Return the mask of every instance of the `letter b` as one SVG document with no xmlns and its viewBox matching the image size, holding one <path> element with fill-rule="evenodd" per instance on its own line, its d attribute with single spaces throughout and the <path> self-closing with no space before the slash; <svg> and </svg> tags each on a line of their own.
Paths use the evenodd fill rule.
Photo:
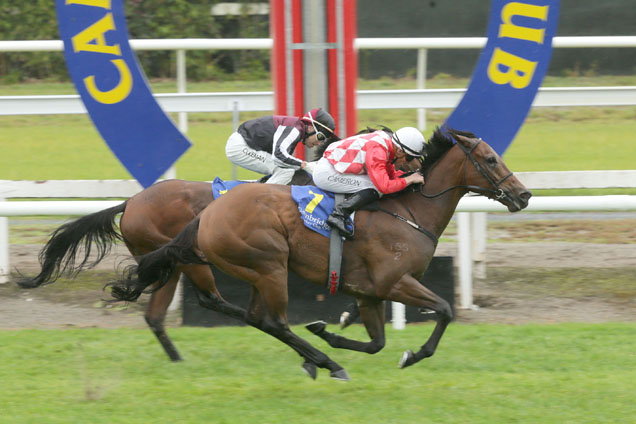
<svg viewBox="0 0 636 424">
<path fill-rule="evenodd" d="M 504 51 L 499 48 L 495 48 L 494 52 L 488 67 L 488 76 L 490 80 L 499 85 L 510 84 L 513 88 L 520 89 L 527 87 L 531 82 L 537 63 L 522 58 Z M 502 67 L 507 68 L 507 71 L 502 71 Z"/>
</svg>

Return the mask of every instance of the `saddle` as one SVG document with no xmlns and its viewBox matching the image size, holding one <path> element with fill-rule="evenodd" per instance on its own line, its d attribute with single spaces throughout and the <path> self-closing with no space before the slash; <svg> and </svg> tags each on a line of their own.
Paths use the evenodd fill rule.
<svg viewBox="0 0 636 424">
<path fill-rule="evenodd" d="M 301 186 L 291 185 L 291 197 L 296 203 L 303 222 L 306 227 L 330 239 L 329 270 L 327 278 L 327 288 L 332 295 L 336 294 L 339 288 L 342 262 L 342 252 L 344 239 L 337 230 L 333 230 L 326 222 L 327 217 L 331 214 L 337 202 L 342 202 L 345 198 L 345 194 L 336 194 L 325 191 L 315 186 Z M 225 181 L 216 177 L 212 183 L 213 199 L 217 198 L 238 185 L 248 182 L 246 181 Z M 349 225 L 353 226 L 353 222 L 350 217 Z M 375 207 L 377 211 L 378 206 L 376 201 Z M 372 208 L 373 204 L 367 206 Z"/>
</svg>

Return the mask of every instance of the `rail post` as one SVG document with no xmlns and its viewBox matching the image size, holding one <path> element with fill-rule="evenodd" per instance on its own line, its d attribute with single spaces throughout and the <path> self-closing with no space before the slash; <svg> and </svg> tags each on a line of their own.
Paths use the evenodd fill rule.
<svg viewBox="0 0 636 424">
<path fill-rule="evenodd" d="M 417 62 L 417 89 L 425 89 L 426 87 L 427 54 L 427 49 L 421 48 L 418 49 Z M 426 131 L 426 109 L 422 108 L 417 109 L 417 121 L 418 129 L 422 131 Z"/>
<path fill-rule="evenodd" d="M 471 238 L 470 212 L 458 212 L 457 217 L 458 256 L 460 299 L 460 309 L 473 309 L 472 277 Z"/>
<path fill-rule="evenodd" d="M 472 212 L 471 217 L 472 253 L 471 251 L 474 276 L 481 279 L 486 278 L 486 254 L 487 232 L 487 212 Z"/>
<path fill-rule="evenodd" d="M 9 234 L 8 217 L 0 217 L 0 284 L 7 283 L 9 279 L 10 270 L 9 257 Z M 3 198 L 0 198 L 0 203 L 7 200 Z"/>
</svg>

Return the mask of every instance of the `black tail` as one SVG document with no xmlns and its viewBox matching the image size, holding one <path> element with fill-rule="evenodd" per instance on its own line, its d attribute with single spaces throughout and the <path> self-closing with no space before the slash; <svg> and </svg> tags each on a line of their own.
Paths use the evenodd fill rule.
<svg viewBox="0 0 636 424">
<path fill-rule="evenodd" d="M 109 253 L 113 243 L 117 240 L 123 240 L 116 228 L 115 216 L 125 211 L 126 202 L 119 205 L 85 216 L 63 225 L 53 232 L 50 239 L 39 253 L 39 260 L 42 271 L 34 278 L 23 277 L 16 283 L 24 288 L 33 288 L 56 281 L 62 275 L 74 276 L 83 270 L 94 267 Z M 78 264 L 76 259 L 80 251 L 83 251 L 84 256 Z M 94 248 L 96 252 L 96 258 L 89 262 L 89 258 Z"/>
<path fill-rule="evenodd" d="M 110 283 L 105 287 L 111 287 L 111 295 L 117 301 L 136 301 L 143 292 L 153 292 L 161 288 L 167 283 L 179 264 L 210 264 L 198 256 L 194 249 L 196 245 L 199 222 L 199 216 L 184 227 L 178 235 L 169 243 L 156 250 L 138 258 L 138 264 L 129 266 L 124 271 L 121 280 Z M 146 291 L 147 287 L 155 283 L 155 287 L 151 290 Z"/>
</svg>

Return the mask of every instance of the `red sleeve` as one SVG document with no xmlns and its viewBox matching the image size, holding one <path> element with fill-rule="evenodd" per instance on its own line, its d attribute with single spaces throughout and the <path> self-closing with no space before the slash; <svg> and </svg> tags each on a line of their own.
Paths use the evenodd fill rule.
<svg viewBox="0 0 636 424">
<path fill-rule="evenodd" d="M 388 154 L 382 146 L 378 145 L 369 149 L 366 153 L 365 164 L 369 177 L 377 189 L 384 194 L 390 194 L 404 189 L 407 185 L 406 181 L 401 178 L 397 178 L 396 171 L 392 164 L 388 163 Z"/>
</svg>

